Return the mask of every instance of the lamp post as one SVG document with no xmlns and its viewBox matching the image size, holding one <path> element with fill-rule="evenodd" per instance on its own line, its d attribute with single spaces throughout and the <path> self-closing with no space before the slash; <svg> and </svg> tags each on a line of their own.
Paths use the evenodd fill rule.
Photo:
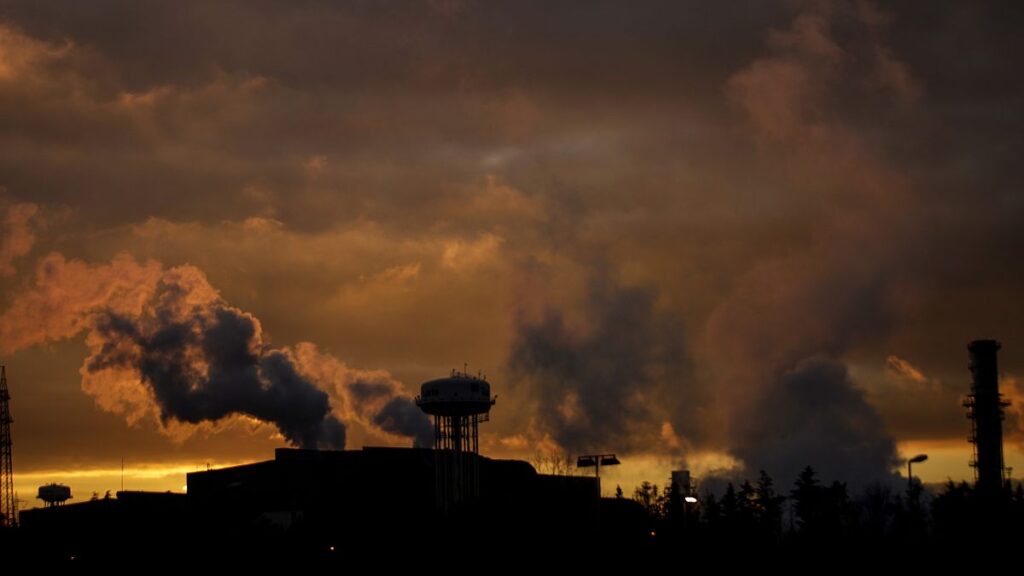
<svg viewBox="0 0 1024 576">
<path fill-rule="evenodd" d="M 908 463 L 908 489 L 912 484 L 913 477 L 912 474 L 912 463 L 920 463 L 926 461 L 928 457 L 926 454 L 920 454 L 908 459 L 907 465 Z"/>
<path fill-rule="evenodd" d="M 587 455 L 579 456 L 577 462 L 577 468 L 595 467 L 595 477 L 600 477 L 600 466 L 619 465 L 621 463 L 614 454 L 599 454 L 595 455 Z"/>
<path fill-rule="evenodd" d="M 688 508 L 690 504 L 694 504 L 698 502 L 697 498 L 689 494 L 683 497 L 683 527 L 684 533 L 688 533 L 689 528 L 688 525 Z"/>
</svg>

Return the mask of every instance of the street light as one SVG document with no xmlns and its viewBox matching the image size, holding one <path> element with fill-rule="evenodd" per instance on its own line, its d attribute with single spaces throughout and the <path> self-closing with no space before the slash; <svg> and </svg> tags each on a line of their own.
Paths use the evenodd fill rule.
<svg viewBox="0 0 1024 576">
<path fill-rule="evenodd" d="M 621 464 L 615 454 L 599 454 L 595 455 L 587 455 L 579 456 L 577 462 L 577 468 L 595 467 L 595 477 L 600 477 L 600 467 L 603 466 L 617 465 Z"/>
<path fill-rule="evenodd" d="M 688 530 L 688 508 L 690 504 L 694 504 L 698 502 L 697 498 L 691 495 L 688 495 L 683 497 L 683 503 L 682 507 L 683 511 L 683 528 L 684 532 Z"/>
<path fill-rule="evenodd" d="M 926 461 L 929 457 L 925 454 L 920 454 L 913 457 L 908 460 L 908 486 L 912 486 L 912 463 L 920 463 Z"/>
</svg>

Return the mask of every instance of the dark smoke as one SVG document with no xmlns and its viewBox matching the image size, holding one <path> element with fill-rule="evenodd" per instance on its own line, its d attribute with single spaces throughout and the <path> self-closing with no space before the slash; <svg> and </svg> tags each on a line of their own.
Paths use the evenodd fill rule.
<svg viewBox="0 0 1024 576">
<path fill-rule="evenodd" d="M 827 477 L 860 485 L 889 477 L 896 457 L 895 445 L 880 416 L 849 377 L 843 360 L 859 348 L 872 348 L 883 342 L 897 320 L 894 295 L 903 292 L 908 272 L 924 256 L 915 238 L 921 222 L 922 194 L 878 145 L 866 120 L 906 114 L 923 93 L 909 68 L 886 46 L 885 17 L 867 2 L 852 3 L 800 3 L 790 26 L 770 30 L 765 53 L 731 76 L 726 86 L 729 96 L 746 117 L 766 160 L 786 167 L 793 200 L 844 198 L 824 211 L 794 212 L 794 223 L 812 228 L 814 242 L 762 258 L 733 282 L 731 291 L 708 317 L 704 361 L 715 383 L 728 429 L 727 447 L 745 463 L 747 476 L 763 468 L 786 484 L 807 464 Z"/>
<path fill-rule="evenodd" d="M 581 328 L 570 323 L 563 312 L 549 309 L 540 322 L 521 324 L 509 359 L 513 374 L 528 385 L 536 404 L 536 423 L 564 449 L 576 453 L 589 450 L 669 454 L 682 459 L 697 441 L 713 447 L 715 441 L 744 463 L 743 475 L 763 468 L 785 486 L 807 465 L 815 467 L 823 478 L 840 479 L 858 487 L 889 477 L 897 461 L 895 444 L 879 414 L 851 380 L 845 364 L 826 356 L 810 356 L 787 366 L 784 360 L 803 347 L 780 337 L 762 339 L 758 327 L 777 326 L 784 335 L 786 323 L 776 316 L 791 307 L 773 301 L 772 314 L 758 316 L 744 300 L 731 302 L 729 314 L 716 318 L 717 333 L 739 341 L 726 347 L 733 355 L 724 379 L 697 379 L 682 349 L 679 331 L 669 314 L 656 311 L 654 290 L 616 285 L 604 274 L 591 280 Z M 830 317 L 825 323 L 840 333 L 833 345 L 815 339 L 816 347 L 843 350 L 859 322 L 850 321 L 841 332 Z M 854 293 L 842 308 L 857 308 L 866 298 L 852 281 L 846 289 Z M 679 442 L 670 442 L 658 430 L 667 421 L 681 438 Z M 813 328 L 793 326 L 789 333 L 814 333 Z M 818 299 L 796 292 L 805 305 Z M 861 323 L 874 307 L 864 306 Z M 719 430 L 718 421 L 728 425 L 729 433 Z"/>
<path fill-rule="evenodd" d="M 245 415 L 274 424 L 291 444 L 305 448 L 344 448 L 346 427 L 332 415 L 328 395 L 297 371 L 295 363 L 289 353 L 266 347 L 258 320 L 218 299 L 191 301 L 192 293 L 181 276 L 169 275 L 160 279 L 156 290 L 137 317 L 106 311 L 97 316 L 94 334 L 104 342 L 87 361 L 85 369 L 91 373 L 112 369 L 126 369 L 136 371 L 152 393 L 164 423 L 174 420 L 195 424 L 217 420 L 232 415 Z"/>
<path fill-rule="evenodd" d="M 398 396 L 391 399 L 373 418 L 373 423 L 386 432 L 399 435 L 413 437 L 413 447 L 429 448 L 433 446 L 434 429 L 429 419 L 408 397 Z"/>
<path fill-rule="evenodd" d="M 797 472 L 808 465 L 814 466 L 821 477 L 841 480 L 858 487 L 889 476 L 897 463 L 895 445 L 880 416 L 850 380 L 846 366 L 841 362 L 824 358 L 811 358 L 799 362 L 795 368 L 782 374 L 741 422 L 736 423 L 738 442 L 733 452 L 747 464 L 747 471 L 763 469 L 775 476 L 780 485 L 788 485 L 795 479 Z"/>
<path fill-rule="evenodd" d="M 678 327 L 655 312 L 655 292 L 643 288 L 619 286 L 604 273 L 597 273 L 591 280 L 585 309 L 587 329 L 569 326 L 563 311 L 548 309 L 540 322 L 520 324 L 511 352 L 510 367 L 515 378 L 529 387 L 536 402 L 538 423 L 563 448 L 575 453 L 588 450 L 620 450 L 657 451 L 663 423 L 668 422 L 687 437 L 694 432 L 695 418 L 681 415 L 695 406 L 694 393 Z"/>
<path fill-rule="evenodd" d="M 433 426 L 428 416 L 418 408 L 409 397 L 398 395 L 394 382 L 388 379 L 379 379 L 363 378 L 347 384 L 348 400 L 356 412 L 365 415 L 373 425 L 388 433 L 412 438 L 414 447 L 429 448 L 433 446 Z"/>
</svg>

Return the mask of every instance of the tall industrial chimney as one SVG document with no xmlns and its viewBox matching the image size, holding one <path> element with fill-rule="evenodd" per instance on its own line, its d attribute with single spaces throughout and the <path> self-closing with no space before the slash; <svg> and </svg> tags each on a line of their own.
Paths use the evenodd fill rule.
<svg viewBox="0 0 1024 576">
<path fill-rule="evenodd" d="M 999 391 L 997 353 L 1001 346 L 996 340 L 975 340 L 968 345 L 970 360 L 969 368 L 972 374 L 971 392 L 964 402 L 972 427 L 969 439 L 974 445 L 974 457 L 971 464 L 976 469 L 976 489 L 980 495 L 987 497 L 998 496 L 1003 487 L 1004 477 L 1004 466 L 1002 442 L 1002 430 L 1003 410 L 1009 403 L 1003 400 Z"/>
</svg>

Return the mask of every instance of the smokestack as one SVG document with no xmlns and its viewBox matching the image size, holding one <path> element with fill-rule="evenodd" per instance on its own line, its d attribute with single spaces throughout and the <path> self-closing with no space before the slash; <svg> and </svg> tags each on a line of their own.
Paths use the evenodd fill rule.
<svg viewBox="0 0 1024 576">
<path fill-rule="evenodd" d="M 983 496 L 988 497 L 997 496 L 1001 491 L 1004 480 L 1004 465 L 1002 443 L 1002 430 L 1003 410 L 1009 403 L 1002 399 L 998 386 L 998 376 L 997 353 L 1001 346 L 996 340 L 975 340 L 968 345 L 970 360 L 969 368 L 973 378 L 970 393 L 964 403 L 967 410 L 967 417 L 972 421 L 972 429 L 969 439 L 974 445 L 974 458 L 970 464 L 976 469 L 976 490 Z"/>
</svg>

